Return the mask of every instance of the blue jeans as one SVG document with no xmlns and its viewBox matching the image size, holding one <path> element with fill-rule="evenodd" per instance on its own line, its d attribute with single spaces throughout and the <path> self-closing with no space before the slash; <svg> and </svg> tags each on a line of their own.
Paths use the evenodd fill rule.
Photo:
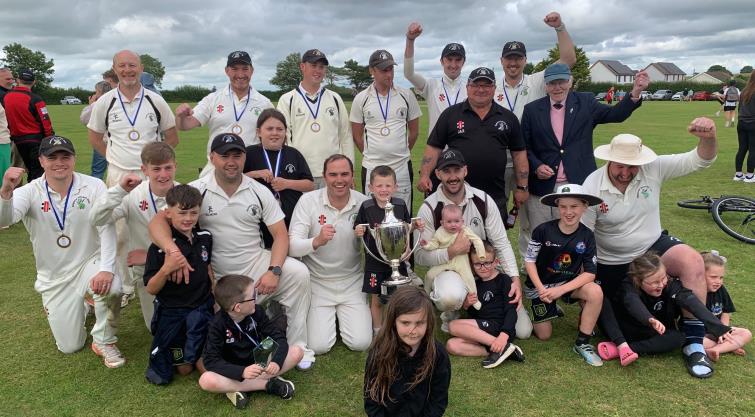
<svg viewBox="0 0 755 417">
<path fill-rule="evenodd" d="M 99 153 L 95 150 L 93 150 L 92 160 L 91 165 L 91 170 L 92 176 L 100 179 L 104 179 L 105 172 L 108 166 L 108 163 L 105 157 Z"/>
</svg>

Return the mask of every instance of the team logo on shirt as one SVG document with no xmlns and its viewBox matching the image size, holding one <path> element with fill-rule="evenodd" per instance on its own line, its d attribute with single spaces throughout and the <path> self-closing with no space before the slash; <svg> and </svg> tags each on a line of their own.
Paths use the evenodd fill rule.
<svg viewBox="0 0 755 417">
<path fill-rule="evenodd" d="M 456 124 L 457 130 L 457 134 L 461 134 L 465 132 L 464 128 L 465 126 L 463 121 L 462 120 L 458 120 Z"/>
<path fill-rule="evenodd" d="M 334 117 L 336 113 L 336 111 L 334 107 L 328 107 L 326 110 L 326 112 L 329 116 Z"/>
<path fill-rule="evenodd" d="M 258 107 L 253 107 L 250 111 L 254 113 L 255 116 L 259 116 L 260 112 L 261 114 L 262 109 Z"/>
<path fill-rule="evenodd" d="M 295 172 L 295 167 L 293 164 L 289 163 L 284 168 L 284 169 L 287 173 L 292 174 Z"/>
<path fill-rule="evenodd" d="M 604 214 L 608 213 L 609 209 L 609 207 L 606 202 L 602 202 L 599 206 L 599 208 L 600 212 Z"/>
<path fill-rule="evenodd" d="M 546 241 L 545 244 L 545 246 L 550 247 L 561 247 L 561 245 L 560 244 L 549 241 Z"/>
<path fill-rule="evenodd" d="M 147 211 L 149 207 L 148 202 L 145 200 L 141 200 L 138 207 L 142 211 Z"/>
<path fill-rule="evenodd" d="M 446 98 L 445 94 L 441 93 L 440 95 L 439 93 L 439 100 L 440 102 L 444 102 Z"/>
<path fill-rule="evenodd" d="M 151 121 L 149 122 L 155 122 L 156 118 L 155 114 L 151 112 L 147 114 L 147 118 Z"/>
<path fill-rule="evenodd" d="M 221 104 L 216 107 L 216 110 L 218 114 L 222 114 L 224 110 L 224 106 Z"/>
<path fill-rule="evenodd" d="M 509 130 L 508 124 L 504 121 L 502 120 L 498 120 L 494 125 L 498 131 L 504 131 Z"/>
<path fill-rule="evenodd" d="M 51 207 L 49 201 L 43 201 L 41 205 L 41 210 L 46 213 L 50 211 Z"/>
<path fill-rule="evenodd" d="M 218 214 L 213 208 L 211 205 L 208 205 L 206 214 L 204 215 L 209 216 L 214 216 Z"/>
<path fill-rule="evenodd" d="M 254 216 L 258 216 L 260 213 L 260 207 L 256 204 L 252 204 L 247 207 L 246 211 Z"/>
<path fill-rule="evenodd" d="M 490 302 L 494 297 L 494 295 L 492 291 L 488 290 L 483 295 L 482 300 L 486 302 Z"/>
<path fill-rule="evenodd" d="M 226 344 L 230 344 L 235 343 L 235 339 L 230 329 L 226 329 L 226 340 L 225 342 Z"/>
<path fill-rule="evenodd" d="M 110 118 L 110 123 L 120 122 L 120 116 L 117 114 L 119 113 L 111 112 L 109 116 Z"/>
<path fill-rule="evenodd" d="M 400 117 L 400 118 L 404 118 L 406 117 L 406 113 L 407 109 L 403 108 L 400 108 L 396 110 L 396 115 Z"/>
<path fill-rule="evenodd" d="M 475 217 L 472 218 L 470 222 L 473 226 L 478 227 L 479 227 L 481 223 L 481 219 L 480 218 L 475 216 Z"/>
<path fill-rule="evenodd" d="M 496 98 L 496 101 L 500 101 L 499 102 L 503 101 L 504 97 L 504 95 L 502 94 L 498 94 Z"/>
<path fill-rule="evenodd" d="M 326 224 L 327 217 L 323 214 L 320 214 L 319 218 L 318 216 L 318 222 L 321 226 L 325 224 Z"/>
<path fill-rule="evenodd" d="M 296 114 L 294 114 L 298 117 L 303 116 L 305 116 L 305 115 L 302 108 L 301 107 L 297 107 L 296 110 Z"/>
<path fill-rule="evenodd" d="M 203 262 L 207 262 L 209 258 L 209 255 L 205 245 L 202 245 L 201 248 L 201 257 Z"/>
<path fill-rule="evenodd" d="M 552 265 L 548 268 L 548 272 L 561 272 L 567 270 L 571 265 L 572 261 L 571 257 L 569 253 L 562 253 L 558 256 L 557 256 Z"/>
<path fill-rule="evenodd" d="M 349 215 L 349 223 L 351 223 L 353 224 L 356 218 L 357 214 L 358 213 L 353 213 Z"/>
<path fill-rule="evenodd" d="M 486 320 L 480 320 L 480 325 L 481 327 L 486 328 L 490 327 L 490 325 L 488 321 Z"/>
<path fill-rule="evenodd" d="M 654 306 L 653 307 L 653 311 L 661 311 L 664 307 L 664 301 L 662 300 L 657 302 L 656 302 Z"/>
<path fill-rule="evenodd" d="M 648 186 L 643 186 L 638 189 L 636 197 L 639 198 L 642 194 L 643 198 L 647 199 L 649 198 L 652 191 L 650 187 Z"/>
<path fill-rule="evenodd" d="M 369 284 L 371 288 L 375 288 L 377 284 L 377 277 L 375 273 L 370 273 Z"/>
<path fill-rule="evenodd" d="M 581 242 L 578 242 L 575 248 L 575 251 L 579 254 L 583 254 L 585 251 L 586 250 L 586 246 L 584 242 L 580 241 Z"/>
<path fill-rule="evenodd" d="M 714 304 L 710 307 L 711 314 L 712 313 L 717 316 L 723 313 L 723 309 L 721 303 L 718 303 L 718 302 Z"/>
<path fill-rule="evenodd" d="M 528 94 L 528 89 L 529 87 L 525 85 L 525 86 L 522 87 L 522 89 L 521 93 L 523 96 L 527 96 Z"/>
<path fill-rule="evenodd" d="M 86 209 L 88 205 L 91 205 L 91 202 L 87 197 L 83 196 L 78 196 L 74 201 L 71 207 L 72 208 L 77 208 L 81 210 L 82 210 Z"/>
</svg>

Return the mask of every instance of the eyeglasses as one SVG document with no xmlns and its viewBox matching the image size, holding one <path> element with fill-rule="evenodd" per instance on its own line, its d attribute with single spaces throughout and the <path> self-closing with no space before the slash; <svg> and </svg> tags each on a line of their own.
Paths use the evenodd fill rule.
<svg viewBox="0 0 755 417">
<path fill-rule="evenodd" d="M 253 293 L 252 298 L 243 300 L 237 302 L 237 304 L 242 304 L 246 302 L 252 302 L 256 301 L 257 295 L 257 290 L 255 289 Z"/>
<path fill-rule="evenodd" d="M 491 262 L 480 262 L 474 263 L 472 264 L 474 268 L 483 268 L 483 267 L 487 269 L 491 268 L 494 264 L 495 262 L 493 261 L 489 261 Z"/>
</svg>

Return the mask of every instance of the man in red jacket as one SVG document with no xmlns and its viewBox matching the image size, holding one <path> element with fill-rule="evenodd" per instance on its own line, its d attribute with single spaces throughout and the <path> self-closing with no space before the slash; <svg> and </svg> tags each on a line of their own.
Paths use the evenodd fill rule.
<svg viewBox="0 0 755 417">
<path fill-rule="evenodd" d="M 38 160 L 40 143 L 43 138 L 54 134 L 46 105 L 40 96 L 32 92 L 31 88 L 35 82 L 34 73 L 29 69 L 22 69 L 17 80 L 17 86 L 7 93 L 4 98 L 4 104 L 11 140 L 15 145 L 28 170 L 28 183 L 42 175 L 43 170 Z"/>
</svg>

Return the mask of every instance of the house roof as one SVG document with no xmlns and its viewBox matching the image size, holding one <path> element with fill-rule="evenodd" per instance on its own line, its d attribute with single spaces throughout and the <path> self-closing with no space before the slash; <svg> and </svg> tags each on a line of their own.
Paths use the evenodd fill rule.
<svg viewBox="0 0 755 417">
<path fill-rule="evenodd" d="M 615 60 L 598 60 L 593 66 L 598 65 L 596 64 L 601 63 L 607 68 L 615 75 L 626 76 L 633 76 L 636 72 L 620 62 Z"/>
<path fill-rule="evenodd" d="M 655 66 L 662 74 L 667 75 L 686 75 L 686 73 L 673 63 L 665 62 L 658 62 L 652 63 L 647 66 Z"/>
<path fill-rule="evenodd" d="M 732 77 L 732 75 L 728 73 L 721 71 L 707 71 L 706 73 L 711 76 L 723 82 L 725 82 L 729 81 Z"/>
</svg>

